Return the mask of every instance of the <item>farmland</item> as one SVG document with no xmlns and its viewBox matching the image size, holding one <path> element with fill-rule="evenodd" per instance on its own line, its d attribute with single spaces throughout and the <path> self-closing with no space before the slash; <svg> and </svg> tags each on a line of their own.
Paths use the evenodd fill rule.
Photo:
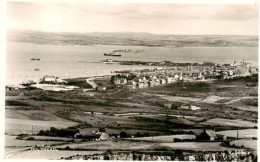
<svg viewBox="0 0 260 162">
<path fill-rule="evenodd" d="M 70 85 L 76 81 L 79 88 L 69 91 L 55 91 L 36 89 L 22 89 L 6 92 L 6 101 L 5 116 L 6 126 L 5 130 L 6 142 L 5 147 L 7 152 L 17 147 L 22 148 L 35 145 L 47 145 L 58 149 L 57 153 L 51 152 L 48 156 L 46 152 L 27 150 L 11 156 L 11 158 L 22 158 L 20 157 L 59 159 L 63 157 L 79 154 L 94 154 L 95 152 L 114 151 L 132 151 L 141 150 L 145 151 L 160 150 L 181 150 L 185 152 L 212 151 L 221 151 L 239 149 L 243 144 L 245 149 L 256 149 L 255 145 L 249 146 L 250 143 L 256 142 L 256 137 L 258 116 L 257 111 L 251 111 L 252 108 L 257 110 L 257 96 L 251 94 L 257 94 L 257 86 L 246 87 L 247 82 L 242 80 L 226 81 L 212 81 L 199 84 L 173 83 L 156 87 L 131 91 L 119 88 L 112 88 L 102 92 L 96 91 L 86 91 L 83 84 L 81 79 L 71 79 Z M 218 134 L 227 136 L 231 142 L 231 146 L 224 146 L 221 140 L 200 142 L 195 140 L 196 136 L 204 130 L 213 130 Z M 100 130 L 104 131 L 112 138 L 109 140 L 98 140 L 101 135 Z M 190 105 L 200 107 L 200 110 L 182 109 L 183 105 Z M 109 85 L 109 79 L 98 79 L 96 83 Z M 80 136 L 67 135 L 66 132 L 78 132 Z M 174 105 L 171 108 L 165 107 L 165 103 Z M 235 141 L 238 129 L 239 139 Z M 27 137 L 23 139 L 15 139 L 21 136 Z M 177 142 L 172 141 L 177 138 Z M 234 148 L 230 147 L 234 144 Z"/>
</svg>

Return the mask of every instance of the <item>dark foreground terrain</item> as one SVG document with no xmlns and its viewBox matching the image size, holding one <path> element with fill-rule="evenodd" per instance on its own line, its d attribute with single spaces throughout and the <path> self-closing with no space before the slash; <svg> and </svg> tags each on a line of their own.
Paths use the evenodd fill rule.
<svg viewBox="0 0 260 162">
<path fill-rule="evenodd" d="M 62 158 L 71 159 L 82 159 L 139 160 L 184 160 L 207 160 L 205 155 L 214 156 L 218 160 L 243 159 L 256 160 L 257 143 L 258 101 L 258 75 L 249 77 L 227 80 L 219 80 L 203 82 L 177 82 L 150 88 L 129 91 L 123 88 L 116 87 L 107 79 L 95 80 L 97 84 L 106 84 L 110 89 L 103 91 L 85 90 L 90 85 L 77 84 L 80 88 L 69 91 L 48 91 L 35 88 L 29 88 L 14 90 L 10 89 L 6 91 L 6 98 L 5 119 L 6 123 L 5 134 L 5 150 L 7 158 L 29 158 L 58 159 Z M 218 135 L 212 140 L 200 140 L 196 137 L 205 130 L 212 131 Z M 52 148 L 56 151 L 34 151 L 32 145 L 37 149 L 46 148 Z M 201 109 L 194 111 L 185 107 L 195 106 Z M 235 157 L 231 157 L 233 151 L 239 152 Z M 225 159 L 221 159 L 221 153 L 225 153 Z"/>
</svg>

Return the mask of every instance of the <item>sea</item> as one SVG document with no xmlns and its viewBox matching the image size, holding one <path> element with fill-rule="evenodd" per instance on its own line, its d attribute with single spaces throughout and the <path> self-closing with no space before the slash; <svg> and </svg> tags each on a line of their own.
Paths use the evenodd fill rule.
<svg viewBox="0 0 260 162">
<path fill-rule="evenodd" d="M 89 46 L 73 45 L 46 45 L 29 43 L 13 42 L 7 42 L 6 51 L 6 85 L 17 85 L 23 81 L 32 80 L 39 81 L 44 75 L 52 75 L 63 79 L 68 78 L 87 77 L 107 75 L 112 75 L 114 71 L 125 70 L 148 69 L 156 68 L 151 66 L 131 65 L 120 65 L 115 63 L 109 64 L 104 63 L 103 60 L 110 59 L 120 61 L 149 61 L 156 62 L 160 61 L 185 62 L 199 62 L 232 63 L 236 61 L 242 62 L 243 60 L 253 66 L 258 66 L 258 47 L 183 47 L 179 48 L 163 47 L 130 46 L 110 45 L 93 45 Z M 104 56 L 104 53 L 108 53 L 117 50 L 126 50 L 124 49 L 143 50 L 143 52 L 137 53 L 121 53 L 121 57 Z M 39 58 L 39 61 L 33 61 L 32 58 Z M 35 71 L 35 69 L 39 69 L 39 71 Z"/>
</svg>

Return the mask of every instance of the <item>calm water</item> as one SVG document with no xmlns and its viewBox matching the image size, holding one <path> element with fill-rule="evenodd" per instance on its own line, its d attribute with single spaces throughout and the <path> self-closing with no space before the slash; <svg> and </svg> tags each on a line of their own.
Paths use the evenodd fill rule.
<svg viewBox="0 0 260 162">
<path fill-rule="evenodd" d="M 222 48 L 218 47 L 194 47 L 176 48 L 154 47 L 121 46 L 113 46 L 109 45 L 99 46 L 69 46 L 47 45 L 42 45 L 26 43 L 7 42 L 6 67 L 6 80 L 7 84 L 13 84 L 15 85 L 25 80 L 34 79 L 32 80 L 37 80 L 41 78 L 45 75 L 54 75 L 63 78 L 83 77 L 100 75 L 111 74 L 111 71 L 149 68 L 153 67 L 120 65 L 116 64 L 105 64 L 100 61 L 107 59 L 122 60 L 158 61 L 169 60 L 175 62 L 195 62 L 212 61 L 220 63 L 231 63 L 235 60 L 242 61 L 244 58 L 246 62 L 252 63 L 252 65 L 257 66 L 258 62 L 258 47 L 226 47 Z M 103 53 L 110 52 L 117 49 L 143 49 L 144 53 L 122 53 L 122 57 L 107 57 L 103 56 Z M 31 61 L 30 58 L 40 58 L 40 61 Z M 35 68 L 39 68 L 41 71 L 34 71 Z"/>
</svg>

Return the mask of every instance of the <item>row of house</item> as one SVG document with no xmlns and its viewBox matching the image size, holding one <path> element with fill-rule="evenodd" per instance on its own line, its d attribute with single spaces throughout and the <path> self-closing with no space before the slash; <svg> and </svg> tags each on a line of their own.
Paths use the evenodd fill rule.
<svg viewBox="0 0 260 162">
<path fill-rule="evenodd" d="M 206 63 L 205 66 L 192 66 L 174 67 L 170 67 L 164 68 L 164 67 L 152 69 L 147 69 L 132 71 L 128 71 L 116 72 L 121 76 L 127 77 L 131 75 L 137 76 L 134 80 L 128 80 L 125 78 L 119 78 L 115 79 L 115 85 L 125 85 L 129 89 L 143 88 L 156 86 L 173 82 L 179 80 L 186 82 L 192 82 L 198 80 L 204 80 L 214 78 L 220 78 L 227 79 L 236 77 L 241 76 L 247 76 L 258 73 L 258 68 L 249 66 L 250 65 L 244 62 L 239 63 L 236 61 L 232 64 L 214 65 L 214 67 L 212 63 Z"/>
<path fill-rule="evenodd" d="M 137 77 L 132 80 L 128 80 L 125 78 L 116 78 L 114 81 L 115 85 L 126 85 L 124 86 L 128 89 L 135 89 L 139 88 L 140 89 L 145 88 L 152 87 L 165 84 L 171 83 L 179 79 L 179 76 L 174 77 L 176 78 L 170 77 L 164 77 L 151 76 L 147 77 Z"/>
</svg>

